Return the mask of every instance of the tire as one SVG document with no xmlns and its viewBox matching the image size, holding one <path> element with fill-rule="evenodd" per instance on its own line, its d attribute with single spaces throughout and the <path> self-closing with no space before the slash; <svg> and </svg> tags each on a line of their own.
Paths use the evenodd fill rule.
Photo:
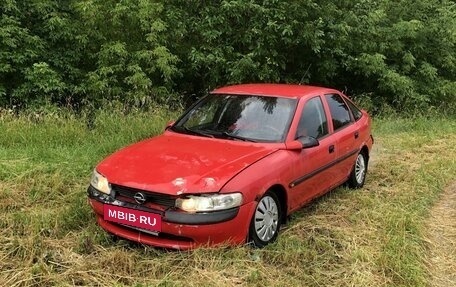
<svg viewBox="0 0 456 287">
<path fill-rule="evenodd" d="M 363 187 L 366 177 L 368 166 L 368 161 L 367 157 L 364 152 L 360 152 L 357 157 L 348 180 L 348 185 L 350 188 L 357 189 Z"/>
<path fill-rule="evenodd" d="M 282 219 L 282 212 L 280 203 L 276 194 L 268 190 L 259 201 L 252 217 L 249 229 L 249 238 L 248 242 L 252 244 L 255 247 L 261 248 L 276 240 L 279 231 Z"/>
</svg>

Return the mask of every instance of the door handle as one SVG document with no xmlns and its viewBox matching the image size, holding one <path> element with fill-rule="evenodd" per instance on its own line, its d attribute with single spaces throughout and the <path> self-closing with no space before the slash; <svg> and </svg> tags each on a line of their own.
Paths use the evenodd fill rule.
<svg viewBox="0 0 456 287">
<path fill-rule="evenodd" d="M 354 134 L 354 138 L 357 139 L 358 139 L 359 135 L 359 133 L 357 130 Z"/>
<path fill-rule="evenodd" d="M 333 153 L 335 149 L 334 145 L 330 145 L 329 148 L 329 153 Z"/>
</svg>

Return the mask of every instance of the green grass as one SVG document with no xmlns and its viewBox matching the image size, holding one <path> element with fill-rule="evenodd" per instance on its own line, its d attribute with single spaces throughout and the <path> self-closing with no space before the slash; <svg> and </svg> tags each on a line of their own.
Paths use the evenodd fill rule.
<svg viewBox="0 0 456 287">
<path fill-rule="evenodd" d="M 364 286 L 425 286 L 429 284 L 429 275 L 426 265 L 429 249 L 424 237 L 426 220 L 432 206 L 445 186 L 456 177 L 456 120 L 443 118 L 389 119 L 374 119 L 375 152 L 373 156 L 373 165 L 364 188 L 356 191 L 339 188 L 320 198 L 293 215 L 276 243 L 263 249 L 253 249 L 243 246 L 231 248 L 201 249 L 188 252 L 169 252 L 131 243 L 123 240 L 115 241 L 95 224 L 93 213 L 86 203 L 86 189 L 92 169 L 102 158 L 121 147 L 160 132 L 168 121 L 177 115 L 157 109 L 146 113 L 134 112 L 126 115 L 104 111 L 97 112 L 95 117 L 64 112 L 49 114 L 0 115 L 0 286 L 86 286 Z"/>
</svg>

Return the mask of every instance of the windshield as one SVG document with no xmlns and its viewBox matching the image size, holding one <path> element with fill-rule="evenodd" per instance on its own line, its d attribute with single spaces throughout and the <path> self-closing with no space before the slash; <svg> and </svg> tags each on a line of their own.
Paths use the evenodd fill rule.
<svg viewBox="0 0 456 287">
<path fill-rule="evenodd" d="M 242 140 L 260 142 L 280 142 L 284 140 L 294 113 L 297 101 L 293 99 L 274 97 L 239 95 L 229 95 L 211 94 L 204 98 L 182 116 L 180 120 L 173 126 L 172 130 L 179 132 L 203 136 L 226 138 L 236 140 Z"/>
</svg>

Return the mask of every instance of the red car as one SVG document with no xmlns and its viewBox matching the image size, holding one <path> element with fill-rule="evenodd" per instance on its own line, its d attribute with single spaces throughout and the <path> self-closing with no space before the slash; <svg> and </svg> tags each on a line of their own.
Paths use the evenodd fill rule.
<svg viewBox="0 0 456 287">
<path fill-rule="evenodd" d="M 250 243 L 260 248 L 276 239 L 281 225 L 288 215 L 313 199 L 344 183 L 353 188 L 360 188 L 364 185 L 373 138 L 371 132 L 371 120 L 367 113 L 358 108 L 343 94 L 333 89 L 301 85 L 269 84 L 246 84 L 223 87 L 215 90 L 198 101 L 160 135 L 123 148 L 103 160 L 94 171 L 88 191 L 89 202 L 96 214 L 98 224 L 107 231 L 120 237 L 141 243 L 166 248 L 187 249 L 205 245 Z"/>
</svg>

